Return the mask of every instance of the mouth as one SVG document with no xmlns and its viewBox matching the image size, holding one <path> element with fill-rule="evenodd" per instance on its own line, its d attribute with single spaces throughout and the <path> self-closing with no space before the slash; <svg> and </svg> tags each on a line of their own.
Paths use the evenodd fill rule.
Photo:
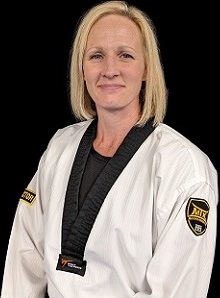
<svg viewBox="0 0 220 298">
<path fill-rule="evenodd" d="M 104 91 L 113 92 L 115 92 L 123 88 L 124 88 L 124 86 L 117 84 L 101 84 L 103 85 L 99 85 L 99 88 Z"/>
</svg>

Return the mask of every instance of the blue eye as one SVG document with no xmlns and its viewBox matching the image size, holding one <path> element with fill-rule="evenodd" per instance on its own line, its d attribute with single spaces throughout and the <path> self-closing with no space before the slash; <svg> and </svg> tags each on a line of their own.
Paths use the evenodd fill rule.
<svg viewBox="0 0 220 298">
<path fill-rule="evenodd" d="M 132 58 L 133 59 L 132 55 L 131 55 L 127 53 L 124 53 L 120 56 L 123 58 Z"/>
<path fill-rule="evenodd" d="M 102 55 L 100 54 L 94 54 L 90 56 L 90 59 L 102 59 Z"/>
</svg>

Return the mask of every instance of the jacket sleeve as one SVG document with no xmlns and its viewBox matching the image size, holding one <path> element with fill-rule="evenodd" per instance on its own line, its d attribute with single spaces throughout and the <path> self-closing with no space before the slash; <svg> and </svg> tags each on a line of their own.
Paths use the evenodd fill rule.
<svg viewBox="0 0 220 298">
<path fill-rule="evenodd" d="M 18 204 L 13 224 L 9 241 L 5 264 L 2 287 L 1 298 L 23 297 L 40 298 L 45 297 L 46 287 L 46 281 L 43 266 L 43 257 L 44 253 L 43 242 L 44 236 L 43 205 L 41 201 L 39 191 L 37 194 L 37 173 L 22 194 Z"/>
<path fill-rule="evenodd" d="M 146 270 L 146 277 L 148 288 L 145 292 L 138 292 L 132 297 L 139 298 L 145 298 L 149 297 L 154 298 L 203 298 L 207 297 L 214 259 L 216 241 L 217 219 L 217 204 L 218 198 L 217 187 L 214 188 L 205 182 L 201 182 L 193 185 L 181 192 L 177 198 L 175 204 L 167 205 L 161 212 L 157 220 L 157 234 L 158 238 L 155 247 L 152 258 Z"/>
</svg>

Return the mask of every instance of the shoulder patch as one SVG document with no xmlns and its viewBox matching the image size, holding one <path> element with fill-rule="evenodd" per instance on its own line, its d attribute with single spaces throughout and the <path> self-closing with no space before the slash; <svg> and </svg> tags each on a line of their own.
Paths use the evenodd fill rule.
<svg viewBox="0 0 220 298">
<path fill-rule="evenodd" d="M 29 205 L 33 205 L 34 201 L 35 203 L 36 198 L 36 194 L 33 190 L 26 188 L 22 194 L 20 198 L 20 200 L 24 202 Z"/>
<path fill-rule="evenodd" d="M 210 207 L 207 201 L 203 199 L 197 198 L 189 198 L 186 208 L 186 218 L 188 225 L 194 234 L 197 236 L 204 234 L 206 230 L 207 226 L 208 216 Z"/>
</svg>

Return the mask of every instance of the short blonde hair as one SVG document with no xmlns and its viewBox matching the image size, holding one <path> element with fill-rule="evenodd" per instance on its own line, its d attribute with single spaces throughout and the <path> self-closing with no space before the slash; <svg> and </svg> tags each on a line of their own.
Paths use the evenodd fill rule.
<svg viewBox="0 0 220 298">
<path fill-rule="evenodd" d="M 163 121 L 165 115 L 167 103 L 167 91 L 165 82 L 164 73 L 160 57 L 159 48 L 154 26 L 150 18 L 142 11 L 136 7 L 125 2 L 126 1 L 115 1 L 103 2 L 94 6 L 84 13 L 80 19 L 76 30 L 71 50 L 70 61 L 69 85 L 70 89 L 70 100 L 73 113 L 78 120 L 86 120 L 96 118 L 96 111 L 94 103 L 86 88 L 83 75 L 83 60 L 89 33 L 93 25 L 102 17 L 111 14 L 115 14 L 127 17 L 135 23 L 140 30 L 143 39 L 144 55 L 146 70 L 146 79 L 142 84 L 140 95 L 141 112 L 139 121 L 137 123 L 138 126 L 143 126 L 150 118 L 154 118 L 154 124 L 156 125 Z"/>
</svg>

